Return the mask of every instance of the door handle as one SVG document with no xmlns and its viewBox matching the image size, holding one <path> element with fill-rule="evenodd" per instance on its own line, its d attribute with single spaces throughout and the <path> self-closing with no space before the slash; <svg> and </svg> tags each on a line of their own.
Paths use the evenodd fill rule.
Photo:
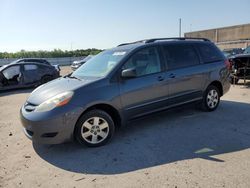
<svg viewBox="0 0 250 188">
<path fill-rule="evenodd" d="M 177 76 L 175 74 L 171 73 L 169 76 L 169 78 L 175 78 Z"/>
<path fill-rule="evenodd" d="M 158 81 L 163 81 L 164 79 L 164 77 L 162 76 L 158 76 Z"/>
</svg>

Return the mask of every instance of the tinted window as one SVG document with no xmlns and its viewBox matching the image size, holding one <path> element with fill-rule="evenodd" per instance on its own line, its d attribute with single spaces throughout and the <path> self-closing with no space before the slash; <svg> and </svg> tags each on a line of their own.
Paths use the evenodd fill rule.
<svg viewBox="0 0 250 188">
<path fill-rule="evenodd" d="M 199 51 L 201 55 L 201 57 L 204 63 L 215 62 L 215 61 L 219 61 L 223 59 L 222 54 L 214 45 L 210 44 L 199 44 L 197 45 L 199 50 Z"/>
<path fill-rule="evenodd" d="M 159 55 L 156 48 L 155 47 L 151 47 L 151 48 L 144 49 L 137 52 L 124 64 L 123 69 L 134 68 L 136 69 L 136 73 L 138 77 L 140 76 L 161 72 L 161 67 Z"/>
<path fill-rule="evenodd" d="M 199 58 L 196 53 L 194 48 L 190 45 L 181 44 L 177 45 L 167 45 L 163 47 L 165 56 L 166 56 L 167 64 L 169 69 L 174 69 L 178 68 L 191 66 L 200 64 L 199 63 Z"/>
</svg>

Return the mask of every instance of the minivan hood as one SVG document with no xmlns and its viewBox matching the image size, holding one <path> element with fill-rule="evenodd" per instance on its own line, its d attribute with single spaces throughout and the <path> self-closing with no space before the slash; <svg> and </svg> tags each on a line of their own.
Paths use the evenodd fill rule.
<svg viewBox="0 0 250 188">
<path fill-rule="evenodd" d="M 91 78 L 79 80 L 77 79 L 65 77 L 66 78 L 62 77 L 48 83 L 41 86 L 35 89 L 30 95 L 27 100 L 27 102 L 36 105 L 38 105 L 52 97 L 53 97 L 61 93 L 68 91 L 73 91 L 80 87 L 81 87 L 98 79 L 96 78 Z"/>
</svg>

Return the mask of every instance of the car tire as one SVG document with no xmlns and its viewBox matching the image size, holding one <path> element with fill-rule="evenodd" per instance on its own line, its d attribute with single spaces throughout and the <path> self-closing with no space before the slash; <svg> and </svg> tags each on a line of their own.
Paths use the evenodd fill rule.
<svg viewBox="0 0 250 188">
<path fill-rule="evenodd" d="M 44 84 L 52 80 L 54 78 L 52 76 L 46 75 L 47 76 L 43 76 L 41 79 L 41 84 Z"/>
<path fill-rule="evenodd" d="M 203 96 L 202 102 L 201 106 L 202 110 L 210 112 L 216 110 L 219 105 L 220 101 L 220 93 L 219 89 L 215 86 L 214 85 L 210 85 L 206 90 Z"/>
<path fill-rule="evenodd" d="M 76 125 L 74 135 L 76 139 L 80 144 L 85 145 L 89 147 L 96 147 L 104 145 L 109 141 L 110 141 L 114 134 L 115 128 L 114 122 L 113 121 L 110 115 L 104 111 L 100 110 L 92 110 L 88 112 L 87 112 L 81 116 Z"/>
</svg>

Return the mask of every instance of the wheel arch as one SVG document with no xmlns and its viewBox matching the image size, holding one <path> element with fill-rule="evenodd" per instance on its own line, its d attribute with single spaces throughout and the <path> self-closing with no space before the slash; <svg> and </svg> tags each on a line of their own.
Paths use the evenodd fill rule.
<svg viewBox="0 0 250 188">
<path fill-rule="evenodd" d="M 109 114 L 113 120 L 116 127 L 121 127 L 122 123 L 122 118 L 119 112 L 116 108 L 109 104 L 101 103 L 97 104 L 95 104 L 88 107 L 82 112 L 78 119 L 76 123 L 77 124 L 80 118 L 86 113 L 92 110 L 102 110 Z"/>
<path fill-rule="evenodd" d="M 220 96 L 223 96 L 223 87 L 220 81 L 216 80 L 212 82 L 207 86 L 207 87 L 212 85 L 218 88 L 220 93 Z"/>
</svg>

